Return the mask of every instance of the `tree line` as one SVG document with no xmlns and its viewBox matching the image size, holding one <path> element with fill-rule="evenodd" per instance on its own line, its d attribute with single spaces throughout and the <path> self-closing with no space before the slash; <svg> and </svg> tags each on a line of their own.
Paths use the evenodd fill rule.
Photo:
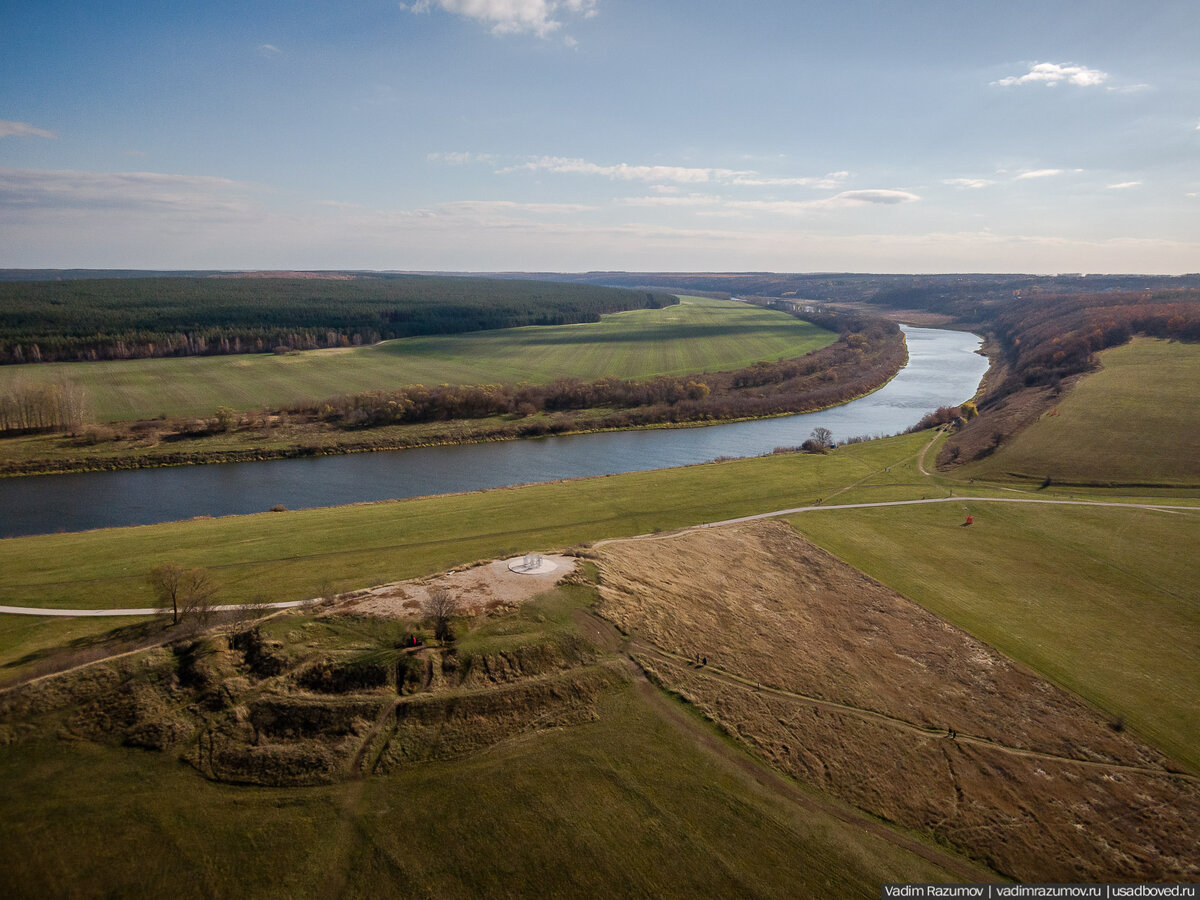
<svg viewBox="0 0 1200 900">
<path fill-rule="evenodd" d="M 562 429 L 560 417 L 556 423 L 534 416 L 592 410 L 609 410 L 591 425 L 606 428 L 751 417 L 808 411 L 839 404 L 876 388 L 893 375 L 907 357 L 903 337 L 895 323 L 857 317 L 839 322 L 844 326 L 835 343 L 799 359 L 757 363 L 737 371 L 637 379 L 604 378 L 588 381 L 577 378 L 561 378 L 547 384 L 407 386 L 398 390 L 365 392 L 291 405 L 284 410 L 290 417 L 350 429 L 503 416 L 531 419 L 518 433 L 535 434 Z"/>
<path fill-rule="evenodd" d="M 83 388 L 66 379 L 52 384 L 29 384 L 18 382 L 11 385 L 0 395 L 0 434 L 7 436 L 45 432 L 65 431 L 76 432 L 83 426 L 86 416 L 86 395 Z"/>
<path fill-rule="evenodd" d="M 641 308 L 658 308 L 678 302 L 672 294 L 588 285 L 460 277 L 410 276 L 345 276 L 338 278 L 256 278 L 218 277 L 124 278 L 0 282 L 0 364 L 250 353 L 352 346 L 407 336 L 456 333 L 523 326 L 597 322 L 602 314 Z"/>
</svg>

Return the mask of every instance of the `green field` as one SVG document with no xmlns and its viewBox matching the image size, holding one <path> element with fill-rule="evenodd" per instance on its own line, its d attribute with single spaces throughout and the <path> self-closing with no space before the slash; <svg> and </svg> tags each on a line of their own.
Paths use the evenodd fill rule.
<svg viewBox="0 0 1200 900">
<path fill-rule="evenodd" d="M 730 758 L 745 759 L 730 745 L 722 756 L 695 745 L 695 730 L 721 741 L 697 720 L 688 732 L 664 720 L 628 682 L 601 698 L 594 722 L 528 733 L 464 758 L 427 763 L 349 783 L 303 788 L 246 788 L 206 781 L 170 755 L 56 737 L 52 712 L 42 734 L 0 747 L 0 778 L 7 787 L 0 844 L 0 878 L 11 896 L 67 896 L 458 897 L 511 896 L 536 890 L 540 896 L 877 896 L 881 881 L 954 881 L 954 876 L 886 840 L 826 812 L 776 795 Z M 540 604 L 537 600 L 521 613 L 536 630 Z"/>
<path fill-rule="evenodd" d="M 689 297 L 677 305 L 658 310 L 638 310 L 604 316 L 598 324 L 538 326 L 454 335 L 406 338 L 367 347 L 299 352 L 286 355 L 247 355 L 11 366 L 0 367 L 0 394 L 16 383 L 53 383 L 65 378 L 85 387 L 95 421 L 118 421 L 166 416 L 210 416 L 218 406 L 252 409 L 371 390 L 389 389 L 408 384 L 465 384 L 547 382 L 561 376 L 642 378 L 657 375 L 740 369 L 757 361 L 799 357 L 834 342 L 836 335 L 783 313 L 739 303 Z"/>
<path fill-rule="evenodd" d="M 980 503 L 867 509 L 801 514 L 790 520 L 803 534 L 869 575 L 1106 710 L 1114 719 L 1118 716 L 1160 748 L 1200 772 L 1200 562 L 1194 550 L 1200 545 L 1200 512 L 1176 514 L 1145 510 Z M 974 515 L 974 525 L 963 528 L 964 506 Z"/>
<path fill-rule="evenodd" d="M 18 752 L 0 748 L 0 779 L 11 786 L 0 845 L 0 870 L 32 893 L 61 894 L 73 891 L 72 859 L 109 859 L 89 887 L 97 893 L 178 892 L 179 881 L 198 894 L 240 892 L 275 894 L 385 891 L 409 883 L 435 895 L 502 895 L 511 885 L 537 883 L 547 893 L 691 893 L 714 884 L 736 894 L 877 895 L 880 881 L 923 879 L 929 865 L 822 815 L 805 813 L 739 781 L 649 711 L 631 689 L 610 695 L 597 721 L 505 743 L 477 756 L 328 788 L 246 790 L 204 782 L 175 762 L 140 751 L 44 738 Z M 915 461 L 932 436 L 928 432 L 842 447 L 828 455 L 785 455 L 453 496 L 0 541 L 0 604 L 71 607 L 150 605 L 144 572 L 165 559 L 210 568 L 226 601 L 296 599 L 445 570 L 463 563 L 797 506 L 972 495 L 1026 499 L 1073 498 L 1134 502 L 1133 491 L 1096 488 L 1019 492 L 983 484 L 977 469 L 924 477 Z M 934 505 L 812 511 L 790 517 L 795 528 L 844 560 L 1078 695 L 1194 771 L 1200 771 L 1200 509 L 1193 478 L 1185 488 L 1136 489 L 1156 502 L 1194 506 L 1189 512 L 964 501 Z M 1110 448 L 1112 471 L 1137 471 L 1146 411 L 1131 400 L 1123 416 L 1089 419 L 1095 410 L 1119 410 L 1129 384 L 1186 383 L 1195 348 L 1141 341 L 1105 356 L 1105 372 L 1084 380 L 1062 403 L 1060 415 L 1029 430 L 1075 422 L 1122 432 Z M 77 646 L 122 623 L 7 618 L 0 636 L 0 683 L 20 677 L 39 655 Z M 1179 415 L 1156 420 L 1165 460 L 1189 446 L 1195 417 Z M 149 848 L 115 863 L 103 844 Z M 489 635 L 476 633 L 463 646 L 486 645 Z M 668 870 L 684 873 L 665 883 L 653 873 Z"/>
<path fill-rule="evenodd" d="M 965 477 L 996 480 L 1016 477 L 1041 481 L 1046 477 L 1066 483 L 1183 485 L 1200 483 L 1200 420 L 1194 412 L 1195 399 L 1200 393 L 1200 346 L 1139 337 L 1130 343 L 1099 354 L 1103 369 L 1084 378 L 1063 397 L 1055 413 L 1047 414 L 992 455 L 961 470 Z"/>
<path fill-rule="evenodd" d="M 153 605 L 144 573 L 160 560 L 208 567 L 220 584 L 222 601 L 299 599 L 443 570 L 458 564 L 616 536 L 644 533 L 814 502 L 844 503 L 987 492 L 981 487 L 919 477 L 912 460 L 930 437 L 925 433 L 847 446 L 830 455 L 788 455 L 444 497 L 0 541 L 1 604 L 88 607 Z M 975 527 L 964 529 L 959 504 L 874 510 L 842 510 L 802 515 L 795 523 L 819 543 L 910 597 L 1125 719 L 1178 758 L 1200 766 L 1200 713 L 1194 697 L 1200 696 L 1200 605 L 1196 593 L 1200 569 L 1189 550 L 1200 543 L 1199 515 L 1140 511 L 980 504 Z M 51 622 L 5 633 L 4 654 L 9 661 L 66 641 Z"/>
<path fill-rule="evenodd" d="M 830 455 L 786 455 L 431 498 L 180 522 L 138 527 L 0 540 L 0 604 L 78 608 L 154 606 L 144 574 L 163 559 L 211 569 L 221 586 L 222 602 L 299 599 L 440 571 L 462 563 L 601 539 L 668 529 L 814 501 L 839 486 L 865 476 L 915 452 L 929 437 L 921 434 L 847 446 Z"/>
</svg>

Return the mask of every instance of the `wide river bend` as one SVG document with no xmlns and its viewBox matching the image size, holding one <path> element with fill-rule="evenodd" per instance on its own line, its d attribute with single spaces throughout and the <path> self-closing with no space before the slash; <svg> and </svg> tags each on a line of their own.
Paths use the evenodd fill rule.
<svg viewBox="0 0 1200 900">
<path fill-rule="evenodd" d="M 818 425 L 829 428 L 837 442 L 859 435 L 875 436 L 899 433 L 939 406 L 954 406 L 973 396 L 987 367 L 978 336 L 962 332 L 904 326 L 910 361 L 889 384 L 869 396 L 817 413 L 701 427 L 653 429 L 273 461 L 8 478 L 0 479 L 0 538 L 266 511 L 276 504 L 293 509 L 467 491 L 508 485 L 681 466 L 728 457 L 762 455 L 777 447 L 800 445 Z"/>
</svg>

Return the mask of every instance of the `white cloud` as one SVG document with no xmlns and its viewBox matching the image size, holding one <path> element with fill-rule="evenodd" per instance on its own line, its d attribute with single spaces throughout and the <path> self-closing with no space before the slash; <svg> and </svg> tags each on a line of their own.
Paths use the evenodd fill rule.
<svg viewBox="0 0 1200 900">
<path fill-rule="evenodd" d="M 417 14 L 428 13 L 435 6 L 445 11 L 489 26 L 492 33 L 498 35 L 529 33 L 546 38 L 563 27 L 562 17 L 565 13 L 589 19 L 596 15 L 596 0 L 416 0 L 410 3 L 399 3 L 400 8 Z M 575 42 L 568 38 L 568 43 L 573 46 Z"/>
<path fill-rule="evenodd" d="M 258 45 L 257 50 L 259 54 L 265 57 L 271 57 L 276 56 L 282 53 L 279 47 L 269 43 L 263 43 Z"/>
<path fill-rule="evenodd" d="M 56 133 L 36 127 L 28 123 L 22 122 L 0 120 L 0 138 L 9 137 L 38 137 L 51 139 L 58 138 Z"/>
<path fill-rule="evenodd" d="M 1076 64 L 1039 63 L 1032 66 L 1029 72 L 1021 76 L 1008 76 L 990 84 L 1005 87 L 1024 84 L 1042 84 L 1048 86 L 1054 86 L 1063 82 L 1078 86 L 1098 86 L 1109 78 L 1108 73 Z"/>
<path fill-rule="evenodd" d="M 830 205 L 847 205 L 876 204 L 891 205 L 917 201 L 921 199 L 918 195 L 906 191 L 881 189 L 846 191 L 820 202 Z"/>
<path fill-rule="evenodd" d="M 560 174 L 592 175 L 620 181 L 671 182 L 678 184 L 725 184 L 744 187 L 810 187 L 824 189 L 835 189 L 851 174 L 846 171 L 833 172 L 823 176 L 770 176 L 755 171 L 721 168 L 630 164 L 624 163 L 605 165 L 577 158 L 543 156 L 499 170 L 504 174 L 520 171 L 542 171 Z M 659 183 L 652 190 L 663 191 L 665 186 Z"/>
<path fill-rule="evenodd" d="M 957 178 L 944 179 L 943 183 L 947 185 L 964 188 L 977 189 L 989 186 L 996 182 L 988 179 L 963 177 Z"/>
<path fill-rule="evenodd" d="M 713 215 L 727 215 L 753 213 L 764 213 L 780 215 L 801 215 L 816 209 L 841 208 L 875 204 L 892 205 L 920 200 L 918 195 L 901 190 L 871 189 L 863 190 L 845 191 L 830 197 L 811 200 L 732 200 L 716 195 L 696 193 L 684 196 L 651 196 L 628 198 L 623 201 L 625 205 L 650 208 L 713 207 L 704 214 Z"/>
<path fill-rule="evenodd" d="M 198 214 L 247 210 L 247 194 L 263 190 L 257 186 L 218 177 L 169 175 L 144 172 L 109 173 L 97 172 L 0 168 L 0 209 L 120 209 L 147 212 L 168 211 Z"/>
<path fill-rule="evenodd" d="M 1040 169 L 1025 172 L 1015 176 L 1015 180 L 1029 180 L 1062 175 L 1064 170 L 1060 169 Z"/>
<path fill-rule="evenodd" d="M 545 171 L 557 174 L 573 174 L 594 175 L 622 181 L 646 181 L 686 183 L 707 183 L 730 180 L 740 176 L 754 176 L 753 172 L 726 169 L 652 165 L 633 165 L 622 163 L 611 165 L 602 165 L 582 159 L 542 156 L 525 163 L 501 170 L 502 174 L 518 171 Z"/>
<path fill-rule="evenodd" d="M 1131 181 L 1107 185 L 1108 189 L 1119 190 L 1142 186 L 1142 181 Z"/>
</svg>

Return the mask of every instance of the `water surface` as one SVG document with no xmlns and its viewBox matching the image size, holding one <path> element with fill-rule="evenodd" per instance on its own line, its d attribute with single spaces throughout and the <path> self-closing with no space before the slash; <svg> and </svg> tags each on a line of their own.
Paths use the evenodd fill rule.
<svg viewBox="0 0 1200 900">
<path fill-rule="evenodd" d="M 910 361 L 887 386 L 868 396 L 822 412 L 732 424 L 581 435 L 287 460 L 0 479 L 0 537 L 172 521 L 206 515 L 215 516 L 263 512 L 278 504 L 294 509 L 457 492 L 516 484 L 663 468 L 709 461 L 721 456 L 751 456 L 802 443 L 818 425 L 829 429 L 837 442 L 858 435 L 878 436 L 899 433 L 939 406 L 954 406 L 973 396 L 987 367 L 976 335 L 939 329 L 905 327 Z"/>
</svg>

